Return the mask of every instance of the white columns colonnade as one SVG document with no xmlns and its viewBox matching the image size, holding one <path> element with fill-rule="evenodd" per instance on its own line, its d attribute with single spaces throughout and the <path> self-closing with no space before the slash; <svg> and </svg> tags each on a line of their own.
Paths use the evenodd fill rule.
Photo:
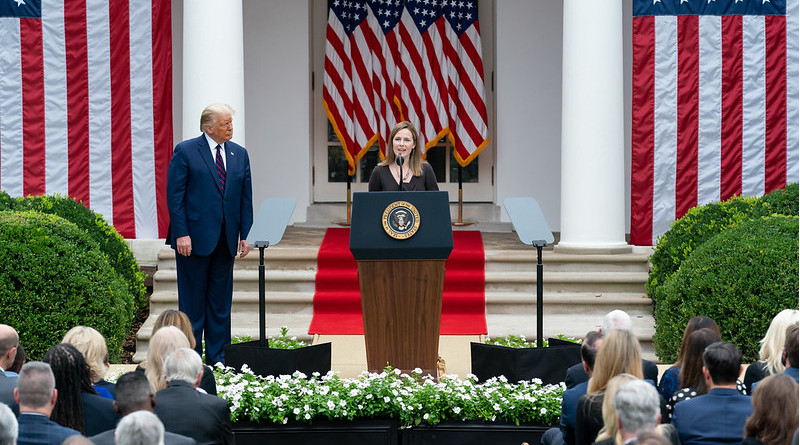
<svg viewBox="0 0 800 445">
<path fill-rule="evenodd" d="M 233 117 L 234 127 L 233 141 L 245 146 L 245 125 L 243 29 L 242 0 L 192 0 L 183 3 L 183 111 L 182 134 L 183 139 L 194 137 L 200 134 L 199 124 L 201 111 L 208 105 L 214 103 L 224 103 L 230 105 L 236 112 Z"/>
<path fill-rule="evenodd" d="M 563 10 L 561 198 L 561 237 L 557 249 L 568 251 L 573 249 L 624 250 L 628 248 L 625 239 L 624 136 L 623 55 L 622 0 L 564 0 Z"/>
</svg>

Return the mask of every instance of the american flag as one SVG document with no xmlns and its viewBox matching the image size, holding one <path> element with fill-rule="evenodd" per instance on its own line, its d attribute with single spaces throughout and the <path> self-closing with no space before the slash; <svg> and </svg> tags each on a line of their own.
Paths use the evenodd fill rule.
<svg viewBox="0 0 800 445">
<path fill-rule="evenodd" d="M 172 150 L 171 29 L 170 0 L 111 1 L 107 0 L 0 0 L 0 168 L 0 187 L 12 196 L 55 194 L 68 195 L 101 214 L 126 238 L 158 238 L 164 236 L 168 220 L 165 202 L 166 167 Z"/>
<path fill-rule="evenodd" d="M 759 196 L 798 180 L 798 5 L 796 0 L 633 0 L 632 166 L 631 183 L 631 243 L 649 246 L 691 207 L 743 195 Z"/>
<path fill-rule="evenodd" d="M 403 119 L 411 121 L 420 131 L 420 149 L 430 148 L 446 135 L 454 145 L 456 159 L 463 166 L 468 165 L 489 142 L 480 36 L 476 3 L 470 0 L 333 0 L 330 4 L 328 21 L 323 103 L 331 123 L 345 151 L 352 175 L 358 162 L 373 143 L 378 142 L 383 157 L 387 146 L 385 139 L 394 123 Z"/>
</svg>

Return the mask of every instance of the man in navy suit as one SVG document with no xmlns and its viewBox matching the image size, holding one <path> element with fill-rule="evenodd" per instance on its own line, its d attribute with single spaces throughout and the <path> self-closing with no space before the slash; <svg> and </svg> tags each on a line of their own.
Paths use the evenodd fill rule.
<svg viewBox="0 0 800 445">
<path fill-rule="evenodd" d="M 708 346 L 703 355 L 703 366 L 702 370 L 709 393 L 676 404 L 671 422 L 676 428 L 683 445 L 719 444 L 739 444 L 743 439 L 745 422 L 753 410 L 750 397 L 740 394 L 736 388 L 736 381 L 741 372 L 741 364 L 742 354 L 735 345 L 725 342 L 717 342 Z"/>
<path fill-rule="evenodd" d="M 43 362 L 33 361 L 25 364 L 20 371 L 18 379 L 18 385 L 14 392 L 14 397 L 19 405 L 20 413 L 18 420 L 18 445 L 59 445 L 67 438 L 81 433 L 75 430 L 61 426 L 49 419 L 57 399 L 57 392 L 55 388 L 55 378 L 49 365 Z"/>
<path fill-rule="evenodd" d="M 248 153 L 243 147 L 230 141 L 233 133 L 232 118 L 233 111 L 228 105 L 212 104 L 202 111 L 200 123 L 202 134 L 198 137 L 181 142 L 176 146 L 168 167 L 167 188 L 167 199 L 170 217 L 170 229 L 169 242 L 176 251 L 176 260 L 179 300 L 179 309 L 187 315 L 191 321 L 198 353 L 202 355 L 202 340 L 205 336 L 207 364 L 224 363 L 224 346 L 230 343 L 230 319 L 232 298 L 234 258 L 238 252 L 243 258 L 252 248 L 246 241 L 253 219 L 251 174 Z"/>
</svg>

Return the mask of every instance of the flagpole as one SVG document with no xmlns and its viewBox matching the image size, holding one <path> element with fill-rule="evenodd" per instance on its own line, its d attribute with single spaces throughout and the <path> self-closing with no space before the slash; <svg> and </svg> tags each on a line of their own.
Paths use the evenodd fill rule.
<svg viewBox="0 0 800 445">
<path fill-rule="evenodd" d="M 457 226 L 459 227 L 472 225 L 478 223 L 474 221 L 463 221 L 463 190 L 462 171 L 463 167 L 459 164 L 458 169 L 458 220 L 451 223 L 453 226 Z"/>
<path fill-rule="evenodd" d="M 351 223 L 352 197 L 352 192 L 351 187 L 352 177 L 348 172 L 347 177 L 346 204 L 346 221 L 334 221 L 333 223 L 337 225 L 346 226 L 350 227 Z"/>
</svg>

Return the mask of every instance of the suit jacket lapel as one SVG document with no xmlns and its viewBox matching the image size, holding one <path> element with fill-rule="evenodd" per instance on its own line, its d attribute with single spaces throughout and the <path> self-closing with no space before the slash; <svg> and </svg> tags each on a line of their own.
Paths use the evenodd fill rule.
<svg viewBox="0 0 800 445">
<path fill-rule="evenodd" d="M 197 147 L 200 155 L 206 164 L 212 177 L 212 179 L 217 187 L 218 191 L 222 194 L 223 192 L 217 177 L 216 164 L 215 160 L 212 157 L 209 148 L 207 140 L 204 134 L 201 135 L 198 141 L 199 142 Z"/>
</svg>

